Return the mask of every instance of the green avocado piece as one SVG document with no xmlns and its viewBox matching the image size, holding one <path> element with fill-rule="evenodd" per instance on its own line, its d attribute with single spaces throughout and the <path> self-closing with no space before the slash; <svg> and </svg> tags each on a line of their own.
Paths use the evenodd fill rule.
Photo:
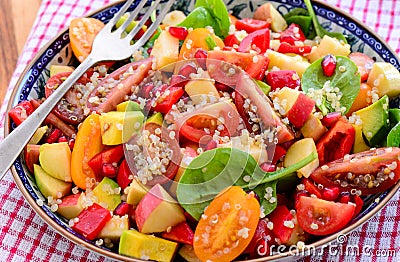
<svg viewBox="0 0 400 262">
<path fill-rule="evenodd" d="M 362 121 L 362 130 L 363 134 L 366 139 L 369 146 L 373 147 L 381 145 L 386 140 L 385 138 L 390 130 L 389 115 L 389 98 L 385 95 L 377 101 L 371 105 L 365 108 L 359 110 L 354 113 L 359 116 Z"/>
<path fill-rule="evenodd" d="M 115 181 L 107 177 L 104 177 L 102 181 L 93 189 L 93 193 L 97 198 L 99 204 L 111 211 L 113 211 L 121 202 L 121 197 L 120 193 L 116 193 L 115 191 L 119 186 Z"/>
<path fill-rule="evenodd" d="M 180 256 L 184 259 L 189 262 L 201 262 L 201 260 L 197 257 L 195 253 L 192 245 L 191 245 L 186 244 L 182 246 L 178 252 Z"/>
<path fill-rule="evenodd" d="M 125 230 L 122 234 L 119 245 L 119 253 L 128 256 L 147 260 L 151 260 L 167 262 L 172 261 L 176 252 L 178 245 L 176 242 L 171 241 L 151 235 L 143 234 L 135 230 Z"/>
<path fill-rule="evenodd" d="M 159 112 L 158 112 L 154 114 L 148 118 L 147 117 L 146 123 L 155 123 L 160 125 L 161 127 L 163 124 L 163 115 Z"/>
<path fill-rule="evenodd" d="M 69 194 L 72 186 L 72 183 L 62 181 L 49 175 L 46 171 L 44 171 L 40 165 L 34 164 L 34 174 L 37 186 L 39 190 L 46 198 L 50 196 L 51 196 L 55 199 L 57 199 L 61 198 L 66 195 Z"/>
<path fill-rule="evenodd" d="M 121 112 L 130 111 L 141 111 L 141 107 L 140 106 L 137 102 L 131 101 L 126 101 L 117 105 L 117 111 Z"/>
</svg>

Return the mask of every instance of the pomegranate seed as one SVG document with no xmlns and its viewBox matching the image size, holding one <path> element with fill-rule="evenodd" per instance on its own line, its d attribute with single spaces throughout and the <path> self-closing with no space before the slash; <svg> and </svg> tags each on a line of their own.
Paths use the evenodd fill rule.
<svg viewBox="0 0 400 262">
<path fill-rule="evenodd" d="M 260 167 L 263 171 L 268 172 L 274 172 L 276 170 L 276 166 L 274 164 L 270 164 L 270 163 L 265 162 L 261 164 Z"/>
<path fill-rule="evenodd" d="M 194 55 L 195 58 L 199 66 L 204 70 L 206 70 L 206 60 L 208 56 L 208 52 L 200 48 L 198 49 L 197 49 Z"/>
<path fill-rule="evenodd" d="M 331 77 L 334 73 L 336 69 L 336 64 L 337 64 L 335 56 L 329 54 L 324 57 L 321 63 L 322 68 L 324 76 Z"/>
<path fill-rule="evenodd" d="M 169 29 L 169 33 L 173 36 L 179 39 L 180 40 L 185 40 L 188 34 L 188 30 L 184 27 L 170 26 Z"/>
<path fill-rule="evenodd" d="M 346 204 L 351 201 L 351 196 L 349 192 L 342 192 L 340 197 L 339 200 L 340 203 L 346 203 Z"/>
<path fill-rule="evenodd" d="M 188 76 L 192 73 L 197 73 L 197 69 L 195 65 L 193 64 L 195 63 L 188 63 L 186 64 L 180 68 L 179 73 L 179 75 L 181 75 L 185 77 L 190 77 Z"/>
<path fill-rule="evenodd" d="M 150 55 L 153 48 L 151 47 L 147 49 L 147 53 Z"/>
<path fill-rule="evenodd" d="M 125 202 L 121 202 L 116 208 L 114 211 L 114 214 L 120 216 L 129 215 L 131 209 L 131 205 L 129 205 L 129 204 Z"/>
<path fill-rule="evenodd" d="M 322 195 L 323 199 L 330 201 L 333 201 L 337 199 L 340 193 L 340 191 L 338 187 L 332 186 L 334 187 L 325 187 L 322 192 Z"/>
<path fill-rule="evenodd" d="M 55 143 L 59 138 L 62 134 L 61 130 L 56 128 L 57 129 L 53 129 L 48 136 L 45 141 L 47 143 Z"/>
<path fill-rule="evenodd" d="M 69 142 L 66 136 L 61 136 L 59 137 L 57 142 L 59 143 L 64 142 Z"/>
<path fill-rule="evenodd" d="M 111 164 L 110 164 L 107 163 L 102 165 L 102 175 L 108 177 L 115 177 L 117 174 L 117 168 Z"/>
</svg>

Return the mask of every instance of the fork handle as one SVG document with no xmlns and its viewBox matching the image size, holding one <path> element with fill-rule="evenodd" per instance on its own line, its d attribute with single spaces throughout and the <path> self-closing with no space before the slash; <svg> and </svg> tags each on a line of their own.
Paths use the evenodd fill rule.
<svg viewBox="0 0 400 262">
<path fill-rule="evenodd" d="M 35 111 L 14 130 L 9 134 L 5 138 L 0 144 L 0 181 L 9 169 L 25 146 L 36 131 L 40 126 L 47 116 L 58 102 L 66 93 L 70 88 L 81 76 L 85 72 L 95 63 L 98 62 L 90 54 L 70 75 Z"/>
</svg>

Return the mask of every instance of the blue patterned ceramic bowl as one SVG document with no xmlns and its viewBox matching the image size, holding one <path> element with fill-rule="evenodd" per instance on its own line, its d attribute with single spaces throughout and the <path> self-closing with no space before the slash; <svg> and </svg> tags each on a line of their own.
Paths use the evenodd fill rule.
<svg viewBox="0 0 400 262">
<path fill-rule="evenodd" d="M 322 25 L 329 30 L 341 32 L 347 35 L 353 51 L 364 52 L 378 61 L 384 61 L 392 64 L 400 71 L 400 60 L 385 42 L 364 24 L 338 9 L 325 3 L 313 1 L 315 10 Z M 72 59 L 72 54 L 69 44 L 68 30 L 66 29 L 41 49 L 33 60 L 25 70 L 18 82 L 12 95 L 8 108 L 10 109 L 21 101 L 44 96 L 44 87 L 49 75 L 50 65 L 57 64 L 68 65 Z M 50 210 L 50 206 L 37 204 L 37 200 L 44 199 L 37 187 L 34 179 L 25 166 L 22 154 L 15 162 L 12 168 L 15 181 L 25 197 L 32 207 L 47 223 L 64 236 L 72 241 L 107 257 L 118 260 L 139 261 L 134 259 L 119 255 L 115 250 L 111 250 L 101 246 L 97 246 L 94 241 L 90 241 L 73 231 L 68 225 L 68 221 Z M 365 202 L 362 212 L 343 230 L 333 235 L 318 239 L 310 245 L 319 248 L 337 239 L 340 235 L 348 233 L 365 222 L 381 209 L 399 189 L 400 183 L 397 186 L 383 193 L 369 197 Z M 236 17 L 250 17 L 257 7 L 266 1 L 263 0 L 226 0 L 228 8 Z M 283 15 L 295 7 L 305 7 L 303 0 L 270 0 Z M 104 22 L 108 21 L 121 7 L 122 3 L 107 6 L 90 15 Z M 177 1 L 173 8 L 188 12 L 193 7 L 194 1 Z M 289 252 L 264 258 L 258 261 L 287 259 L 291 260 Z M 7 118 L 5 136 L 16 127 Z"/>
</svg>

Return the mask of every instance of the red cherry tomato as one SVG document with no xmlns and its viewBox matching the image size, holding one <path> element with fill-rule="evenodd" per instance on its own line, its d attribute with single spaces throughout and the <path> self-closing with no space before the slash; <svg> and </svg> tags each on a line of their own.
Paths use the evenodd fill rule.
<svg viewBox="0 0 400 262">
<path fill-rule="evenodd" d="M 142 144 L 137 148 L 140 150 L 131 150 L 127 147 L 125 147 L 125 158 L 132 174 L 138 177 L 139 181 L 146 185 L 151 186 L 158 184 L 163 184 L 173 179 L 177 172 L 178 171 L 182 156 L 179 144 L 176 137 L 172 136 L 170 131 L 158 124 L 153 122 L 149 122 L 144 125 L 143 132 L 132 137 L 127 144 L 134 145 Z M 154 163 L 156 157 L 158 161 L 163 160 L 168 162 L 163 164 L 163 168 L 158 168 L 151 174 L 152 178 L 144 181 L 144 177 L 139 175 L 140 169 L 144 165 L 143 161 L 145 161 L 147 166 Z M 160 138 L 159 142 L 155 143 L 156 137 Z M 161 155 L 163 153 L 167 156 L 162 159 Z M 154 140 L 150 137 L 154 136 Z M 141 136 L 146 135 L 146 138 Z"/>
<path fill-rule="evenodd" d="M 236 20 L 235 24 L 236 30 L 241 31 L 239 30 L 243 30 L 247 32 L 247 33 L 251 33 L 258 30 L 265 29 L 269 29 L 271 23 L 270 23 L 266 21 L 249 18 L 243 18 L 245 19 Z"/>
<path fill-rule="evenodd" d="M 32 105 L 30 101 L 22 101 L 8 112 L 9 117 L 12 119 L 17 126 L 21 124 L 35 109 Z"/>
<path fill-rule="evenodd" d="M 213 79 L 229 86 L 235 86 L 237 82 L 239 74 L 228 75 L 228 72 L 223 70 L 224 62 L 238 66 L 242 69 L 253 78 L 258 77 L 260 73 L 267 64 L 268 67 L 269 59 L 262 55 L 229 51 L 220 51 L 214 50 L 212 51 L 208 51 L 207 67 L 210 75 Z M 211 67 L 210 65 L 216 65 Z"/>
<path fill-rule="evenodd" d="M 280 36 L 280 40 L 281 42 L 285 42 L 291 45 L 295 45 L 296 43 L 294 42 L 298 41 L 303 42 L 307 39 L 302 31 L 300 26 L 294 23 L 292 23 L 287 29 L 282 32 Z"/>
<path fill-rule="evenodd" d="M 70 124 L 76 125 L 82 122 L 86 116 L 85 116 L 83 107 L 79 97 L 83 97 L 85 91 L 89 92 L 88 88 L 85 85 L 91 81 L 86 77 L 82 76 L 57 104 L 53 111 L 56 115 L 64 121 Z M 57 88 L 72 72 L 62 72 L 54 75 L 47 81 L 45 88 L 45 94 L 46 98 L 50 96 Z"/>
<path fill-rule="evenodd" d="M 388 148 L 380 148 L 350 155 L 326 164 L 316 169 L 311 175 L 312 180 L 319 184 L 321 184 L 325 187 L 336 186 L 340 186 L 341 190 L 349 191 L 354 190 L 359 191 L 363 195 L 373 194 L 382 192 L 395 185 L 400 178 L 400 163 L 399 159 L 400 153 L 400 148 L 394 147 Z"/>
<path fill-rule="evenodd" d="M 356 52 L 349 54 L 349 58 L 358 66 L 358 71 L 360 74 L 361 78 L 361 82 L 365 82 L 368 78 L 370 72 L 375 61 L 371 58 L 365 54 L 357 52 Z"/>
<path fill-rule="evenodd" d="M 254 50 L 258 52 L 259 53 L 265 53 L 268 48 L 269 48 L 270 44 L 270 30 L 268 29 L 261 29 L 263 30 L 258 30 L 251 33 L 246 36 L 241 42 L 238 49 L 239 52 L 249 52 L 250 50 Z"/>
<path fill-rule="evenodd" d="M 296 212 L 299 225 L 307 232 L 314 235 L 328 235 L 337 232 L 348 224 L 352 218 L 355 210 L 355 206 L 351 204 L 338 203 L 311 197 L 300 196 Z"/>
</svg>

